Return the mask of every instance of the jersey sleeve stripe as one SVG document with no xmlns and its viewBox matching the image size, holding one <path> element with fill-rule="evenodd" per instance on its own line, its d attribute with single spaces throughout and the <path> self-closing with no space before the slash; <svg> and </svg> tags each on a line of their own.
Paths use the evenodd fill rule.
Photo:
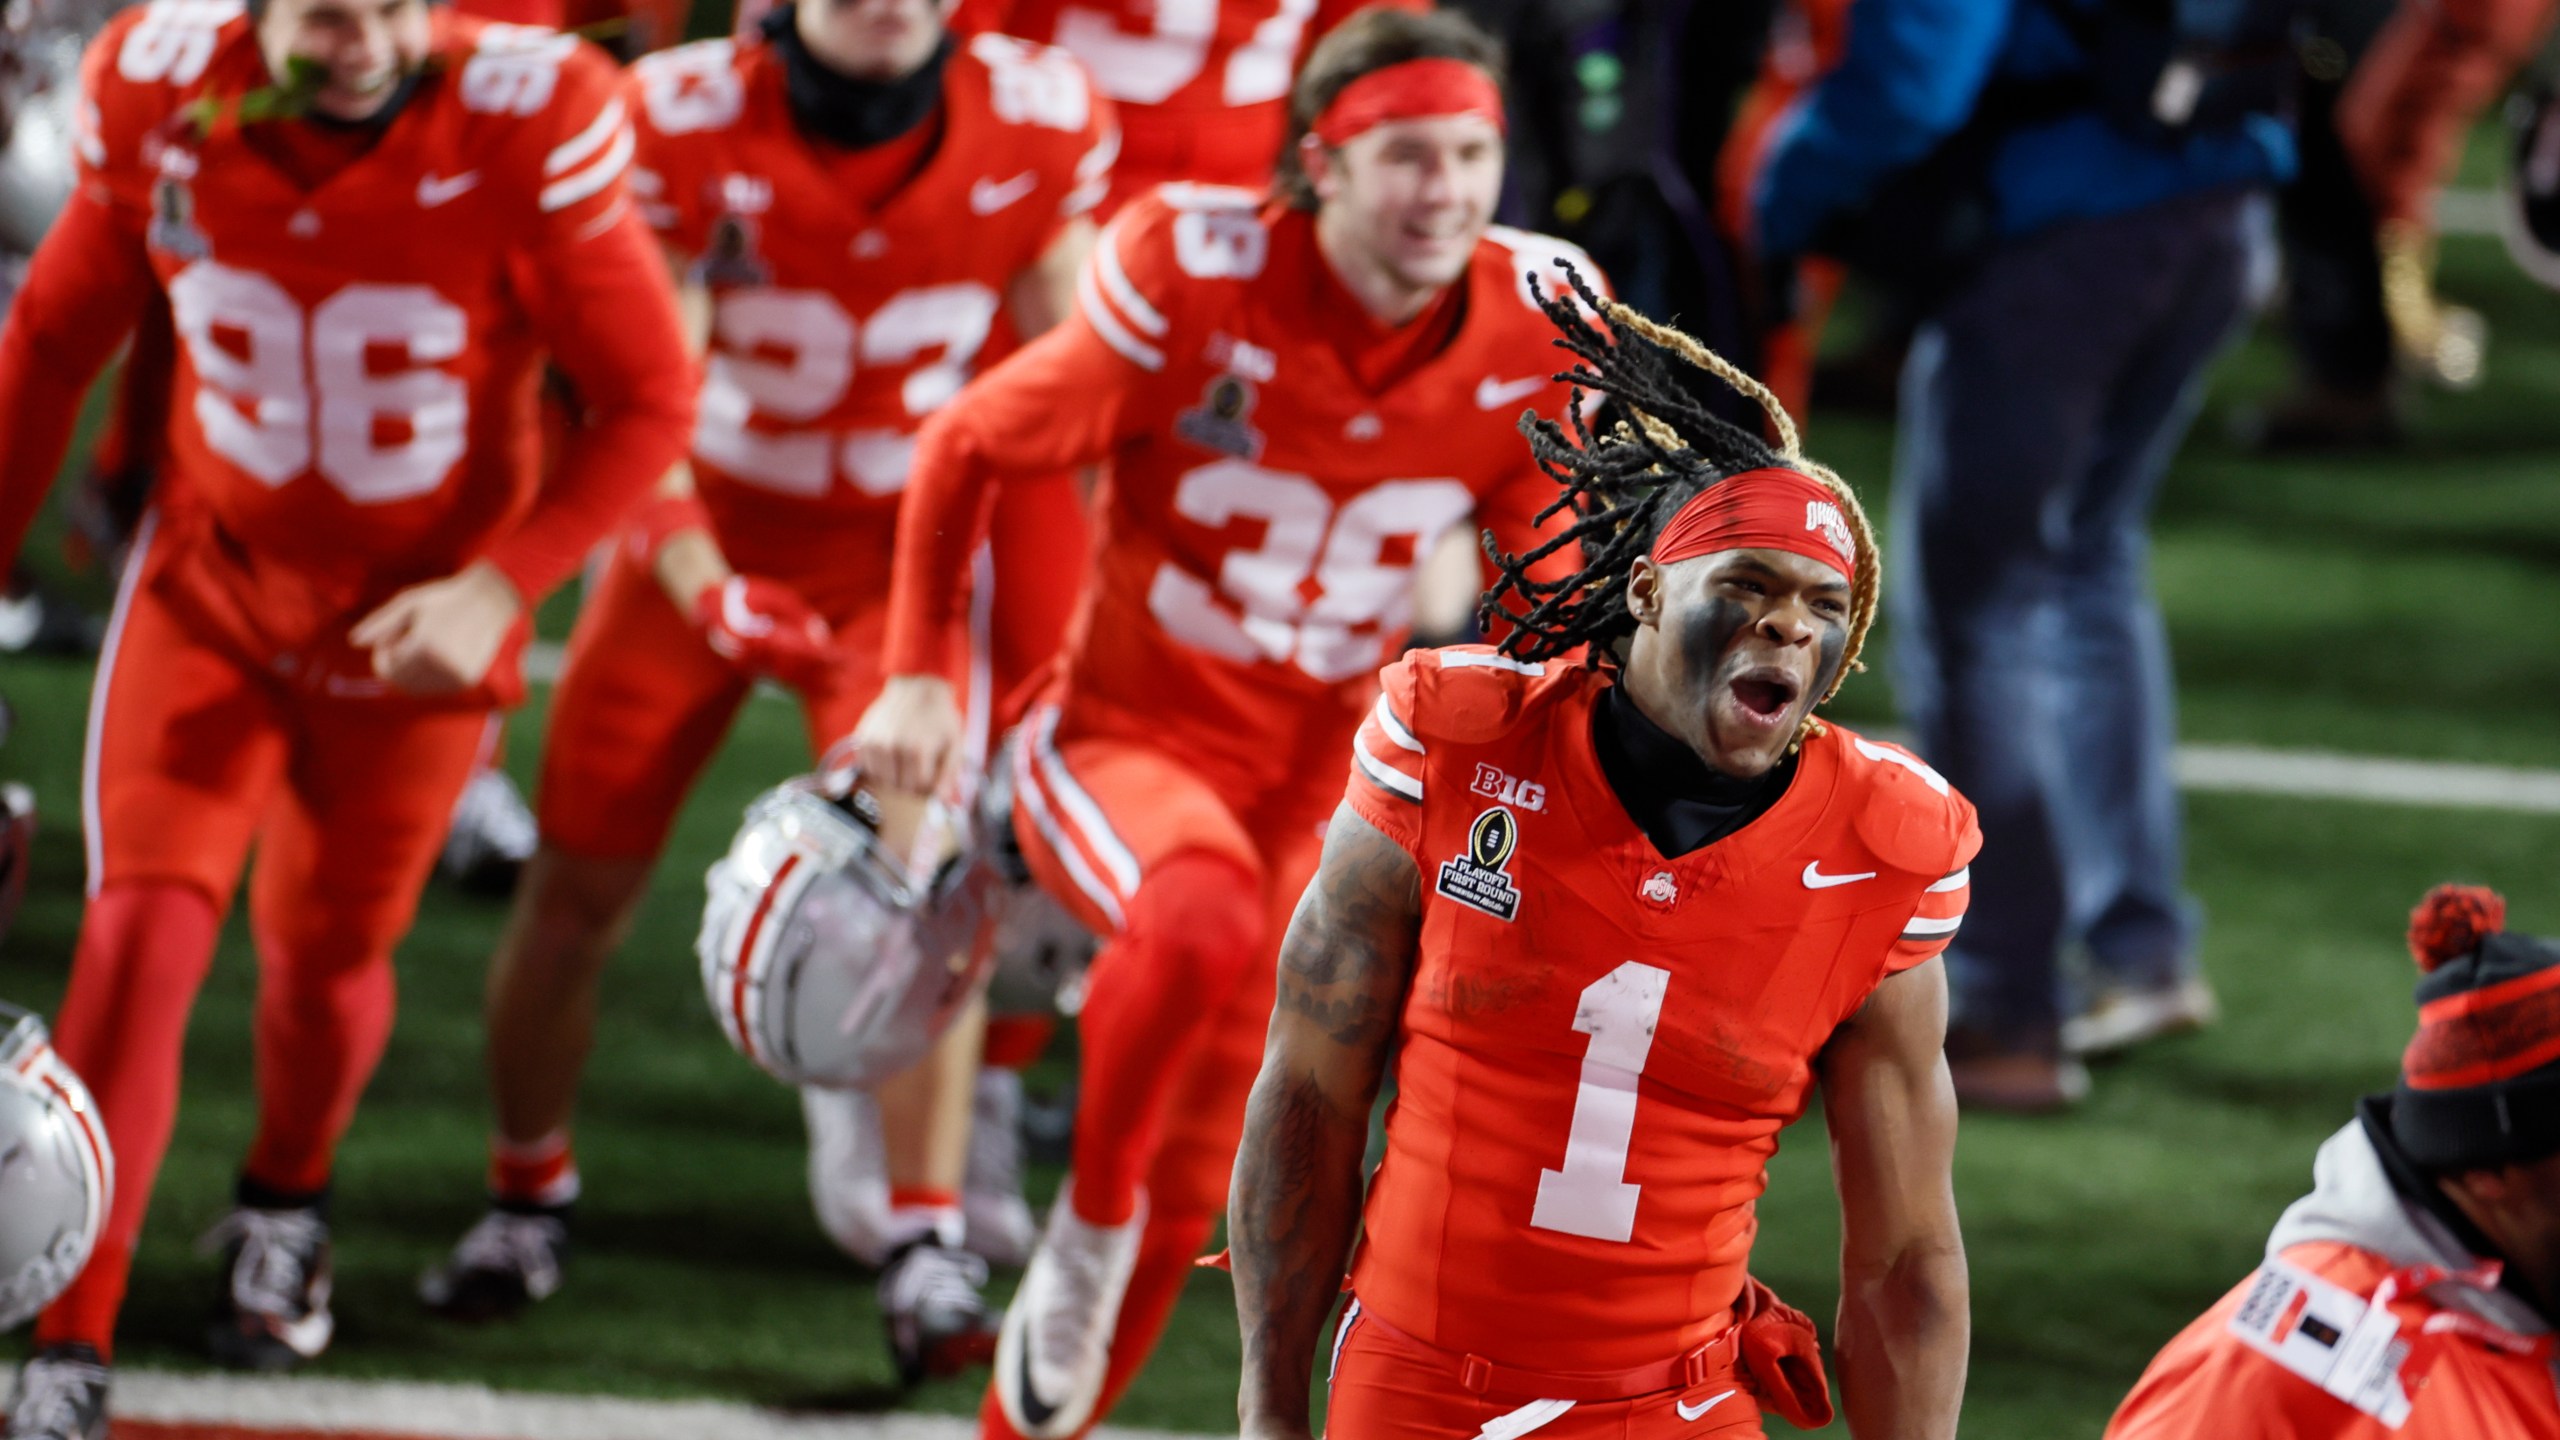
<svg viewBox="0 0 2560 1440">
<path fill-rule="evenodd" d="M 611 146 L 604 155 L 583 169 L 572 173 L 547 185 L 540 194 L 539 207 L 544 212 L 556 211 L 588 198 L 609 186 L 626 168 L 635 151 L 635 140 L 626 126 L 615 132 Z"/>
<path fill-rule="evenodd" d="M 1525 662 L 1497 653 L 1466 650 L 1432 651 L 1442 669 L 1483 668 L 1497 669 L 1532 677 L 1543 676 L 1546 670 L 1543 662 Z"/>
<path fill-rule="evenodd" d="M 1943 893 L 1964 890 L 1969 884 L 1969 866 L 1958 869 L 1928 887 L 1925 893 Z"/>
<path fill-rule="evenodd" d="M 1354 760 L 1363 776 L 1382 789 L 1418 804 L 1423 800 L 1423 786 L 1420 780 L 1405 774 L 1382 762 L 1370 750 L 1363 736 L 1354 736 Z"/>
<path fill-rule="evenodd" d="M 1960 927 L 1963 917 L 1960 915 L 1946 918 L 1933 918 L 1916 916 L 1907 922 L 1902 938 L 1906 940 L 1922 939 L 1952 935 Z"/>
<path fill-rule="evenodd" d="M 1108 195 L 1112 169 L 1121 147 L 1120 132 L 1115 124 L 1106 129 L 1099 140 L 1076 164 L 1073 174 L 1073 187 L 1061 202 L 1060 214 L 1068 218 L 1084 215 L 1094 209 Z"/>
<path fill-rule="evenodd" d="M 1088 265 L 1079 279 L 1077 287 L 1078 308 L 1095 331 L 1111 348 L 1142 369 L 1153 372 L 1163 370 L 1165 363 L 1165 353 L 1132 335 L 1109 307 L 1095 281 L 1095 267 Z"/>
<path fill-rule="evenodd" d="M 1119 258 L 1116 234 L 1106 236 L 1095 248 L 1094 256 L 1103 291 L 1138 331 L 1149 337 L 1161 339 L 1168 333 L 1169 322 L 1142 294 L 1128 276 Z"/>
<path fill-rule="evenodd" d="M 1391 741 L 1401 748 L 1418 755 L 1427 753 L 1425 746 L 1418 740 L 1395 714 L 1386 696 L 1381 695 L 1375 705 L 1373 714 L 1380 728 Z"/>
<path fill-rule="evenodd" d="M 619 96 L 611 98 L 587 128 L 554 149 L 544 163 L 543 173 L 546 178 L 554 178 L 575 168 L 606 147 L 625 120 L 625 107 Z"/>
</svg>

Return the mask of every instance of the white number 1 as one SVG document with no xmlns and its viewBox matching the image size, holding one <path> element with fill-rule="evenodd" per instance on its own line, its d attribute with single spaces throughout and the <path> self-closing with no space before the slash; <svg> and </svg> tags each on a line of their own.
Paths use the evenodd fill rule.
<svg viewBox="0 0 2560 1440">
<path fill-rule="evenodd" d="M 1629 960 L 1583 989 L 1573 1027 L 1589 1037 L 1562 1169 L 1542 1169 L 1531 1224 L 1537 1228 L 1621 1243 L 1631 1240 L 1640 1187 L 1625 1180 L 1641 1075 L 1648 1060 L 1671 974 L 1659 967 Z"/>
</svg>

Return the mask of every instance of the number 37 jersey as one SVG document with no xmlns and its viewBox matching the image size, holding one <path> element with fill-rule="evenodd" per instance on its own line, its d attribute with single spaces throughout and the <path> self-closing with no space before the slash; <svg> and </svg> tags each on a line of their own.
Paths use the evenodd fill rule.
<svg viewBox="0 0 2560 1440">
<path fill-rule="evenodd" d="M 1822 1046 L 1885 978 L 1940 953 L 1965 909 L 1968 864 L 1980 842 L 1971 805 L 1914 757 L 1832 725 L 1806 741 L 1785 796 L 1740 832 L 1684 856 L 1663 858 L 1628 815 L 1605 779 L 1591 743 L 1592 709 L 1611 679 L 1578 663 L 1521 664 L 1479 647 L 1416 652 L 1385 671 L 1385 691 L 1356 739 L 1347 803 L 1416 859 L 1423 899 L 1418 963 L 1405 1008 L 1386 1155 L 1371 1185 L 1353 1283 L 1365 1308 L 1432 1345 L 1542 1372 L 1614 1371 L 1674 1358 L 1719 1333 L 1744 1280 L 1766 1168 L 1781 1129 L 1802 1114 Z"/>
</svg>

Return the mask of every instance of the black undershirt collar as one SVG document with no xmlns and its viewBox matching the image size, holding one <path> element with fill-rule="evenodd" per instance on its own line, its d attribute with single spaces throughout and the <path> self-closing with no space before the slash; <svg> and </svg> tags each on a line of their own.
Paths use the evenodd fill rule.
<svg viewBox="0 0 2560 1440">
<path fill-rule="evenodd" d="M 947 33 L 928 60 L 914 72 L 892 81 L 874 82 L 841 75 L 810 52 L 796 29 L 796 5 L 785 3 L 766 14 L 758 27 L 783 62 L 788 106 L 796 124 L 813 137 L 850 149 L 868 148 L 904 136 L 932 115 L 940 102 L 944 68 L 955 47 Z"/>
<path fill-rule="evenodd" d="M 1766 812 L 1785 794 L 1797 767 L 1797 755 L 1790 754 L 1764 775 L 1750 779 L 1735 778 L 1712 769 L 1689 747 L 1654 724 L 1624 692 L 1622 684 L 1607 687 L 1592 708 L 1591 738 L 1602 772 L 1625 810 L 1664 858 L 1680 858 L 1735 833 Z"/>
</svg>

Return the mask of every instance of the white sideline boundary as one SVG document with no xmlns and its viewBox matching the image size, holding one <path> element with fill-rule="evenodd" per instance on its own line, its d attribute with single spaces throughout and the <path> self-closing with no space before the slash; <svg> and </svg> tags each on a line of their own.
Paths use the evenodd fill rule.
<svg viewBox="0 0 2560 1440">
<path fill-rule="evenodd" d="M 2432 808 L 2483 809 L 2536 814 L 2560 814 L 2560 771 L 2197 742 L 2179 746 L 2174 759 L 2179 786 L 2190 792 L 2256 794 Z M 529 682 L 555 682 L 562 661 L 562 647 L 546 641 L 529 646 L 522 663 Z M 781 696 L 772 686 L 758 686 L 758 695 Z"/>
<path fill-rule="evenodd" d="M 892 1413 L 860 1416 L 796 1415 L 716 1401 L 647 1401 L 622 1398 L 510 1392 L 457 1384 L 118 1371 L 113 1380 L 112 1407 L 117 1419 L 168 1425 L 430 1437 L 434 1440 L 974 1440 L 976 1424 L 965 1417 Z M 1149 1431 L 1107 1429 L 1096 1432 L 1097 1440 L 1210 1440 Z"/>
</svg>

